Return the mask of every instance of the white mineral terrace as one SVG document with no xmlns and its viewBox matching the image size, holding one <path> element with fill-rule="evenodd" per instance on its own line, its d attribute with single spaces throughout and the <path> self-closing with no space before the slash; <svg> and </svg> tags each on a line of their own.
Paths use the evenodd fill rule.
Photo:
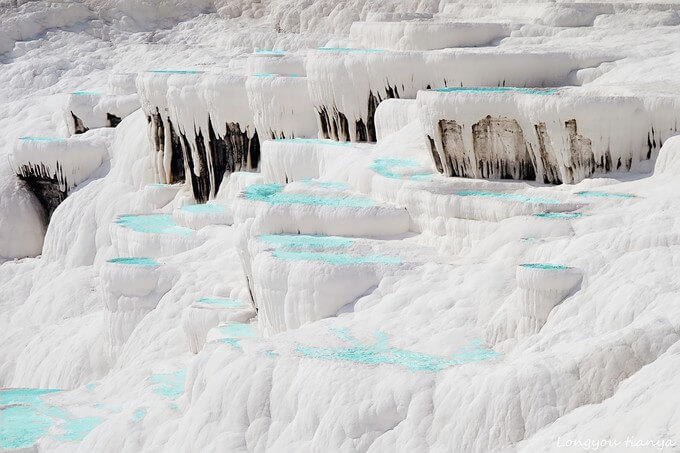
<svg viewBox="0 0 680 453">
<path fill-rule="evenodd" d="M 397 0 L 366 1 L 86 0 L 72 2 L 0 0 L 0 452 L 64 453 L 211 452 L 665 452 L 680 452 L 680 277 L 680 1 Z"/>
</svg>

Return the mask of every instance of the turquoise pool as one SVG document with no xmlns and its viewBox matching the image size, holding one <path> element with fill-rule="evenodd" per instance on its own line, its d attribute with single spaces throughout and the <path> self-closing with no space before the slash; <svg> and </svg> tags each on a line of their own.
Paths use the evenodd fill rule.
<svg viewBox="0 0 680 453">
<path fill-rule="evenodd" d="M 334 236 L 295 235 L 276 235 L 266 234 L 258 236 L 260 240 L 266 243 L 277 247 L 297 249 L 339 248 L 345 248 L 350 246 L 354 243 L 354 239 Z"/>
<path fill-rule="evenodd" d="M 140 215 L 120 215 L 115 221 L 115 223 L 131 230 L 143 233 L 164 234 L 170 235 L 185 236 L 193 234 L 193 230 L 183 227 L 178 226 L 174 221 L 171 215 L 167 214 L 144 214 Z"/>
<path fill-rule="evenodd" d="M 109 263 L 138 266 L 145 267 L 156 267 L 160 264 L 150 258 L 140 257 L 132 257 L 128 258 L 120 257 L 119 258 L 115 258 L 108 260 Z"/>
<path fill-rule="evenodd" d="M 532 197 L 519 194 L 511 193 L 480 191 L 458 191 L 455 195 L 466 197 L 476 197 L 495 198 L 503 200 L 513 201 L 530 204 L 559 204 L 560 200 L 552 198 L 542 197 Z"/>
<path fill-rule="evenodd" d="M 367 198 L 343 197 L 330 197 L 297 193 L 282 193 L 283 186 L 279 184 L 258 184 L 249 186 L 243 192 L 246 199 L 254 201 L 262 201 L 272 205 L 293 204 L 340 207 L 369 207 L 374 205 L 374 201 Z"/>
<path fill-rule="evenodd" d="M 456 92 L 479 93 L 509 93 L 507 92 L 517 93 L 539 95 L 553 95 L 558 93 L 558 91 L 554 89 L 528 88 L 515 87 L 447 87 L 443 88 L 438 88 L 433 91 L 440 92 Z"/>
</svg>

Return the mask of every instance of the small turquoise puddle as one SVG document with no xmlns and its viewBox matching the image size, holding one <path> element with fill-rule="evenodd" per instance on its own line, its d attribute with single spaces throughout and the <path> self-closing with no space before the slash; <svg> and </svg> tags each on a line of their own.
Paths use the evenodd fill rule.
<svg viewBox="0 0 680 453">
<path fill-rule="evenodd" d="M 271 49 L 256 49 L 254 54 L 274 55 L 285 55 L 285 52 L 281 50 Z"/>
<path fill-rule="evenodd" d="M 216 308 L 236 308 L 245 307 L 245 304 L 241 301 L 236 299 L 224 298 L 202 298 L 198 300 L 195 303 Z"/>
<path fill-rule="evenodd" d="M 77 96 L 90 96 L 99 95 L 102 93 L 95 91 L 76 91 L 71 93 L 71 94 Z"/>
<path fill-rule="evenodd" d="M 230 345 L 237 349 L 242 349 L 238 340 L 245 338 L 251 338 L 256 337 L 256 333 L 250 324 L 233 322 L 219 327 L 217 328 L 224 337 L 217 340 L 221 343 Z"/>
<path fill-rule="evenodd" d="M 263 78 L 272 77 L 300 77 L 300 74 L 294 73 L 283 74 L 277 73 L 254 73 L 250 76 L 257 77 L 265 77 Z"/>
<path fill-rule="evenodd" d="M 96 382 L 91 382 L 93 383 L 90 383 L 85 386 L 88 391 L 92 392 L 96 388 L 97 384 Z"/>
<path fill-rule="evenodd" d="M 303 143 L 308 144 L 315 144 L 337 146 L 344 146 L 346 147 L 351 146 L 351 142 L 336 141 L 328 139 L 303 138 L 288 138 L 286 139 L 276 139 L 273 141 L 278 142 Z"/>
<path fill-rule="evenodd" d="M 125 265 L 129 265 L 145 267 L 155 267 L 160 264 L 150 258 L 140 257 L 131 257 L 129 258 L 114 258 L 107 261 L 110 263 Z"/>
<path fill-rule="evenodd" d="M 314 195 L 283 193 L 281 191 L 283 186 L 279 184 L 257 184 L 248 186 L 244 192 L 245 199 L 255 201 L 262 201 L 272 205 L 293 204 L 341 207 L 369 207 L 374 205 L 373 200 L 367 198 L 335 197 L 325 197 Z"/>
<path fill-rule="evenodd" d="M 416 169 L 420 167 L 419 163 L 413 160 L 392 158 L 378 158 L 371 164 L 370 168 L 381 176 L 392 179 L 410 179 L 418 181 L 427 180 L 432 177 L 432 173 L 428 172 L 420 172 L 409 175 L 400 174 L 393 170 L 397 168 Z"/>
<path fill-rule="evenodd" d="M 171 184 L 157 183 L 152 183 L 154 184 L 149 184 L 149 187 L 160 188 L 172 187 L 172 185 Z"/>
<path fill-rule="evenodd" d="M 272 253 L 275 258 L 288 261 L 318 261 L 333 265 L 352 265 L 371 264 L 394 265 L 398 265 L 402 263 L 402 259 L 398 257 L 375 255 L 371 255 L 357 256 L 345 254 L 338 254 L 314 252 L 296 252 L 290 251 L 274 250 Z"/>
<path fill-rule="evenodd" d="M 535 217 L 544 218 L 570 219 L 578 218 L 584 215 L 581 213 L 573 213 L 553 212 L 544 213 L 534 214 Z"/>
<path fill-rule="evenodd" d="M 295 351 L 303 356 L 312 358 L 345 361 L 371 365 L 388 364 L 399 366 L 414 371 L 423 371 L 436 372 L 451 366 L 488 360 L 496 357 L 500 354 L 491 349 L 482 348 L 479 340 L 472 340 L 468 347 L 462 348 L 455 353 L 448 359 L 417 352 L 410 351 L 389 347 L 387 334 L 380 332 L 375 332 L 376 343 L 369 345 L 363 345 L 348 333 L 347 329 L 332 329 L 332 332 L 342 340 L 348 343 L 350 347 L 338 348 L 329 348 L 298 346 Z"/>
<path fill-rule="evenodd" d="M 521 239 L 525 242 L 530 243 L 538 243 L 541 241 L 537 238 L 533 237 L 524 237 Z"/>
<path fill-rule="evenodd" d="M 59 137 L 22 137 L 18 140 L 26 142 L 62 142 L 67 141 L 63 138 Z"/>
<path fill-rule="evenodd" d="M 564 265 L 545 263 L 527 263 L 525 264 L 521 264 L 521 268 L 522 267 L 530 269 L 549 270 L 565 270 L 570 268 Z"/>
<path fill-rule="evenodd" d="M 343 182 L 323 181 L 317 181 L 310 179 L 306 179 L 302 182 L 308 186 L 324 188 L 324 189 L 341 190 L 348 190 L 348 184 Z"/>
<path fill-rule="evenodd" d="M 148 214 L 144 215 L 120 215 L 115 221 L 115 223 L 131 230 L 143 233 L 166 234 L 170 235 L 187 236 L 192 234 L 194 230 L 176 225 L 171 215 L 167 214 Z"/>
<path fill-rule="evenodd" d="M 186 212 L 195 214 L 218 213 L 222 213 L 226 212 L 226 207 L 222 205 L 214 203 L 208 203 L 206 204 L 201 204 L 187 205 L 180 208 L 180 210 Z"/>
<path fill-rule="evenodd" d="M 138 422 L 144 419 L 147 413 L 147 409 L 145 408 L 138 408 L 133 412 L 132 417 L 132 421 L 137 422 Z"/>
<path fill-rule="evenodd" d="M 553 198 L 535 197 L 531 197 L 519 194 L 509 193 L 504 193 L 481 191 L 460 191 L 455 194 L 463 197 L 472 196 L 494 198 L 531 204 L 557 204 L 561 201 Z"/>
<path fill-rule="evenodd" d="M 153 391 L 158 394 L 166 398 L 173 400 L 177 399 L 183 392 L 184 388 L 184 382 L 186 375 L 186 370 L 181 369 L 173 373 L 165 374 L 155 374 L 150 376 L 151 383 L 154 384 Z"/>
<path fill-rule="evenodd" d="M 481 93 L 505 93 L 509 92 L 538 95 L 550 95 L 557 94 L 557 90 L 553 89 L 526 88 L 516 87 L 447 87 L 445 88 L 438 88 L 434 91 L 441 92 L 458 92 Z"/>
<path fill-rule="evenodd" d="M 147 72 L 158 74 L 196 74 L 199 72 L 195 70 L 151 70 Z"/>
<path fill-rule="evenodd" d="M 576 195 L 584 197 L 608 198 L 622 198 L 624 199 L 635 198 L 635 195 L 631 194 L 621 193 L 612 193 L 596 191 L 583 191 L 575 193 Z"/>
<path fill-rule="evenodd" d="M 342 52 L 356 52 L 375 53 L 379 53 L 384 52 L 384 49 L 360 48 L 336 47 L 320 47 L 317 49 L 321 51 Z"/>
<path fill-rule="evenodd" d="M 260 240 L 271 245 L 278 247 L 297 249 L 309 249 L 332 248 L 345 248 L 351 246 L 354 241 L 349 238 L 330 236 L 296 235 L 276 235 L 267 234 L 258 236 Z"/>
<path fill-rule="evenodd" d="M 73 418 L 65 409 L 49 406 L 42 401 L 41 396 L 60 391 L 55 389 L 11 389 L 9 390 L 0 390 L 0 439 L 0 449 L 10 449 L 30 447 L 42 437 L 47 434 L 48 429 L 55 425 L 64 433 L 56 436 L 57 439 L 67 441 L 76 441 L 81 440 L 95 427 L 103 421 L 100 417 L 91 417 Z"/>
</svg>

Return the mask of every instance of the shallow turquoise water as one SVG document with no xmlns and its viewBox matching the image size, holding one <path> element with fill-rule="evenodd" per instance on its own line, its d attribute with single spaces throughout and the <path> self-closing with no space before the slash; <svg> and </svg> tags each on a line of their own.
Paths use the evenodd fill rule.
<svg viewBox="0 0 680 453">
<path fill-rule="evenodd" d="M 144 419 L 147 413 L 147 409 L 145 408 L 138 408 L 133 412 L 132 419 L 134 422 L 138 422 Z"/>
<path fill-rule="evenodd" d="M 199 304 L 214 306 L 220 308 L 237 308 L 247 306 L 241 301 L 236 299 L 224 298 L 202 298 L 196 301 Z"/>
<path fill-rule="evenodd" d="M 22 448 L 29 447 L 47 434 L 48 429 L 55 425 L 62 433 L 54 438 L 65 441 L 80 441 L 95 427 L 104 420 L 100 417 L 88 417 L 74 418 L 65 410 L 57 407 L 49 406 L 42 400 L 40 396 L 61 391 L 56 389 L 32 389 L 14 389 L 0 390 L 0 406 L 4 406 L 0 412 L 0 449 Z"/>
<path fill-rule="evenodd" d="M 336 141 L 328 139 L 303 138 L 302 138 L 290 138 L 286 139 L 275 139 L 274 142 L 285 142 L 298 143 L 315 144 L 337 146 L 342 146 L 346 147 L 351 146 L 351 142 Z"/>
<path fill-rule="evenodd" d="M 290 261 L 319 261 L 334 265 L 348 265 L 371 264 L 396 265 L 403 263 L 401 258 L 392 256 L 370 255 L 356 256 L 345 254 L 340 254 L 313 252 L 298 252 L 278 250 L 274 250 L 271 254 L 278 259 Z"/>
<path fill-rule="evenodd" d="M 150 381 L 154 384 L 153 391 L 158 394 L 166 398 L 173 400 L 177 399 L 184 391 L 184 382 L 186 375 L 186 369 L 181 369 L 173 373 L 163 374 L 154 374 L 150 376 Z"/>
<path fill-rule="evenodd" d="M 365 198 L 339 197 L 327 197 L 315 195 L 309 195 L 297 193 L 281 193 L 283 186 L 279 184 L 255 184 L 247 187 L 244 193 L 245 198 L 249 200 L 266 202 L 273 205 L 290 204 L 343 207 L 369 207 L 374 205 L 373 200 Z"/>
<path fill-rule="evenodd" d="M 609 198 L 622 198 L 627 199 L 636 197 L 632 194 L 620 193 L 612 193 L 596 191 L 582 191 L 576 193 L 576 195 L 586 197 Z"/>
<path fill-rule="evenodd" d="M 223 344 L 227 344 L 237 349 L 241 349 L 240 340 L 244 338 L 252 338 L 258 336 L 250 324 L 232 322 L 218 328 L 221 334 L 226 335 L 217 341 Z"/>
<path fill-rule="evenodd" d="M 326 189 L 339 190 L 348 190 L 348 184 L 343 182 L 325 181 L 319 181 L 310 179 L 306 179 L 302 181 L 306 185 L 314 187 L 318 187 Z"/>
<path fill-rule="evenodd" d="M 518 87 L 447 87 L 445 88 L 438 88 L 434 91 L 441 92 L 459 92 L 482 93 L 500 93 L 513 92 L 538 95 L 550 95 L 557 94 L 557 90 L 553 89 L 526 88 Z"/>
<path fill-rule="evenodd" d="M 151 70 L 147 72 L 158 74 L 196 74 L 199 72 L 195 70 Z"/>
<path fill-rule="evenodd" d="M 350 347 L 338 348 L 330 348 L 299 346 L 295 350 L 303 356 L 312 358 L 345 361 L 372 365 L 389 364 L 403 367 L 410 370 L 436 372 L 451 366 L 487 360 L 497 357 L 499 354 L 491 349 L 482 348 L 479 340 L 472 341 L 468 346 L 457 351 L 449 359 L 391 347 L 387 344 L 388 336 L 382 332 L 375 332 L 376 343 L 369 345 L 364 345 L 350 335 L 347 329 L 331 329 L 340 339 L 348 343 Z"/>
<path fill-rule="evenodd" d="M 296 235 L 276 235 L 267 234 L 259 236 L 259 240 L 278 247 L 298 249 L 331 248 L 346 248 L 353 244 L 354 240 L 349 238 L 330 236 Z"/>
<path fill-rule="evenodd" d="M 544 213 L 534 214 L 535 217 L 544 218 L 551 218 L 568 219 L 572 219 L 581 217 L 584 215 L 581 213 L 572 213 L 552 212 Z"/>
<path fill-rule="evenodd" d="M 254 53 L 258 54 L 277 55 L 283 55 L 286 53 L 282 50 L 272 49 L 256 49 Z"/>
<path fill-rule="evenodd" d="M 60 137 L 21 137 L 19 140 L 27 142 L 63 142 L 67 139 Z"/>
<path fill-rule="evenodd" d="M 569 268 L 565 265 L 546 263 L 526 263 L 521 265 L 522 267 L 531 269 L 552 270 L 565 270 Z"/>
<path fill-rule="evenodd" d="M 479 191 L 458 191 L 455 195 L 464 196 L 473 196 L 495 198 L 531 204 L 557 204 L 560 202 L 558 199 L 542 197 L 531 197 L 519 194 L 510 193 Z"/>
<path fill-rule="evenodd" d="M 375 53 L 380 53 L 386 51 L 383 49 L 359 48 L 337 47 L 320 47 L 317 49 L 322 51 L 345 52 L 358 52 Z"/>
<path fill-rule="evenodd" d="M 237 338 L 248 338 L 255 337 L 256 333 L 250 324 L 234 322 L 232 322 L 218 328 L 222 334 Z"/>
<path fill-rule="evenodd" d="M 266 77 L 264 78 L 271 77 L 299 77 L 302 75 L 295 73 L 282 73 L 284 74 L 276 73 L 254 73 L 250 76 L 257 77 Z"/>
<path fill-rule="evenodd" d="M 115 223 L 122 226 L 137 232 L 159 234 L 164 234 L 182 236 L 187 236 L 192 234 L 193 230 L 183 227 L 178 226 L 174 221 L 171 215 L 167 214 L 145 214 L 143 215 L 120 215 L 115 221 Z"/>
<path fill-rule="evenodd" d="M 222 205 L 214 203 L 209 203 L 205 204 L 201 204 L 187 205 L 180 208 L 181 211 L 198 214 L 201 213 L 222 213 L 226 212 L 226 207 Z"/>
<path fill-rule="evenodd" d="M 428 172 L 422 172 L 406 175 L 392 171 L 397 168 L 419 168 L 420 164 L 414 160 L 393 158 L 379 158 L 372 163 L 370 167 L 372 170 L 384 177 L 392 179 L 410 179 L 418 181 L 426 180 L 432 177 L 432 173 Z"/>
<path fill-rule="evenodd" d="M 125 258 L 121 257 L 119 258 L 115 258 L 108 260 L 108 262 L 118 264 L 128 265 L 132 265 L 146 267 L 155 267 L 159 265 L 157 262 L 149 258 L 141 257 L 135 257 Z"/>
<path fill-rule="evenodd" d="M 77 96 L 86 96 L 99 95 L 102 93 L 95 91 L 76 91 L 71 93 L 71 94 Z"/>
</svg>

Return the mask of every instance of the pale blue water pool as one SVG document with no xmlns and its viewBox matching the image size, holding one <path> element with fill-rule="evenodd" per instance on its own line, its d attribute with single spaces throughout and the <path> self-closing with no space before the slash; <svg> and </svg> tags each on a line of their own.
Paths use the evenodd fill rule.
<svg viewBox="0 0 680 453">
<path fill-rule="evenodd" d="M 635 198 L 635 195 L 631 194 L 621 193 L 612 193 L 597 191 L 583 191 L 575 193 L 576 195 L 584 197 L 607 198 L 622 198 L 624 199 Z"/>
<path fill-rule="evenodd" d="M 352 265 L 371 264 L 394 265 L 398 265 L 402 263 L 402 259 L 398 257 L 377 255 L 369 255 L 359 256 L 344 254 L 325 253 L 315 252 L 299 252 L 278 250 L 274 250 L 272 253 L 275 258 L 287 261 L 318 261 L 333 265 Z"/>
<path fill-rule="evenodd" d="M 325 181 L 319 181 L 310 179 L 306 179 L 302 181 L 305 185 L 313 187 L 318 187 L 326 189 L 337 190 L 348 190 L 348 184 L 343 182 Z"/>
<path fill-rule="evenodd" d="M 294 78 L 299 77 L 302 75 L 295 73 L 254 73 L 250 76 L 257 77 L 261 77 L 265 78 L 274 77 L 292 77 Z"/>
<path fill-rule="evenodd" d="M 543 218 L 564 219 L 573 219 L 578 218 L 584 215 L 581 213 L 573 213 L 553 212 L 544 213 L 534 214 L 535 217 Z"/>
<path fill-rule="evenodd" d="M 138 408 L 133 412 L 132 417 L 132 421 L 137 422 L 138 422 L 144 419 L 147 413 L 147 408 Z"/>
<path fill-rule="evenodd" d="M 197 304 L 200 304 L 210 306 L 217 308 L 234 308 L 247 307 L 242 301 L 235 299 L 225 298 L 211 297 L 209 298 L 202 298 L 196 301 Z"/>
<path fill-rule="evenodd" d="M 82 90 L 84 91 L 76 91 L 71 93 L 72 95 L 79 96 L 89 96 L 100 95 L 101 93 L 97 91 L 86 91 Z"/>
<path fill-rule="evenodd" d="M 458 92 L 481 93 L 508 93 L 508 92 L 539 95 L 553 95 L 558 93 L 558 91 L 554 89 L 528 88 L 518 87 L 445 87 L 434 89 L 438 92 Z"/>
<path fill-rule="evenodd" d="M 246 338 L 253 338 L 257 336 L 255 331 L 250 324 L 232 322 L 230 323 L 219 327 L 218 329 L 224 337 L 218 339 L 218 342 L 229 345 L 237 349 L 241 349 L 240 340 Z"/>
<path fill-rule="evenodd" d="M 376 340 L 373 345 L 364 345 L 350 335 L 347 329 L 331 329 L 342 341 L 349 343 L 348 347 L 333 348 L 321 347 L 297 346 L 296 351 L 303 356 L 311 358 L 344 361 L 373 365 L 387 364 L 399 366 L 414 371 L 425 371 L 436 372 L 451 366 L 488 360 L 496 357 L 500 354 L 491 349 L 483 348 L 479 340 L 474 340 L 466 347 L 462 348 L 454 353 L 451 358 L 444 358 L 422 353 L 395 348 L 388 346 L 388 336 L 383 332 L 374 332 Z"/>
<path fill-rule="evenodd" d="M 559 264 L 545 263 L 526 263 L 521 265 L 522 267 L 530 269 L 551 270 L 564 270 L 569 269 L 567 266 Z"/>
<path fill-rule="evenodd" d="M 23 137 L 19 138 L 19 140 L 27 142 L 62 142 L 66 141 L 66 139 L 61 137 Z"/>
<path fill-rule="evenodd" d="M 455 195 L 466 197 L 470 196 L 479 197 L 494 198 L 530 204 L 559 204 L 560 200 L 552 198 L 542 197 L 532 197 L 519 194 L 511 193 L 480 191 L 458 191 Z"/>
<path fill-rule="evenodd" d="M 26 448 L 31 446 L 44 436 L 51 427 L 55 426 L 63 433 L 55 436 L 56 439 L 70 442 L 82 440 L 91 430 L 104 420 L 100 417 L 74 417 L 66 410 L 56 407 L 47 405 L 41 398 L 41 396 L 61 391 L 56 389 L 12 389 L 0 390 L 0 449 Z"/>
<path fill-rule="evenodd" d="M 166 398 L 173 400 L 177 399 L 184 392 L 184 383 L 186 375 L 186 369 L 181 369 L 173 373 L 163 374 L 152 374 L 149 379 L 153 385 L 154 383 L 153 390 L 154 392 Z"/>
<path fill-rule="evenodd" d="M 171 215 L 167 214 L 143 214 L 141 215 L 119 215 L 115 223 L 131 230 L 143 233 L 162 234 L 182 236 L 187 236 L 192 234 L 193 230 L 183 227 L 178 226 L 174 221 Z"/>
<path fill-rule="evenodd" d="M 207 204 L 202 204 L 186 205 L 180 208 L 180 210 L 186 212 L 195 214 L 216 213 L 222 213 L 226 212 L 226 206 L 215 203 L 205 203 Z"/>
<path fill-rule="evenodd" d="M 243 192 L 246 199 L 254 201 L 262 201 L 272 205 L 291 204 L 342 207 L 369 207 L 374 205 L 374 201 L 367 198 L 343 197 L 329 197 L 296 193 L 282 193 L 283 186 L 279 184 L 258 184 L 249 186 Z"/>
<path fill-rule="evenodd" d="M 156 267 L 160 264 L 150 258 L 140 257 L 120 257 L 108 260 L 109 264 L 110 263 L 125 265 L 129 265 L 145 267 Z"/>
<path fill-rule="evenodd" d="M 414 160 L 394 158 L 379 158 L 372 163 L 370 167 L 373 171 L 384 177 L 392 179 L 410 179 L 418 181 L 429 180 L 432 176 L 432 172 L 420 172 L 407 175 L 395 172 L 394 169 L 399 168 L 416 169 L 420 167 L 420 164 Z"/>
<path fill-rule="evenodd" d="M 193 70 L 152 70 L 148 71 L 148 72 L 156 74 L 195 74 L 199 73 L 199 71 Z"/>
<path fill-rule="evenodd" d="M 350 246 L 354 243 L 354 239 L 332 236 L 297 235 L 277 235 L 265 234 L 259 236 L 259 239 L 266 243 L 277 247 L 299 249 L 332 248 L 345 248 Z"/>
<path fill-rule="evenodd" d="M 285 53 L 283 50 L 271 49 L 256 49 L 254 53 L 256 54 L 273 55 L 285 55 Z"/>
<path fill-rule="evenodd" d="M 289 138 L 287 139 L 275 139 L 274 142 L 283 142 L 298 143 L 313 144 L 326 145 L 347 147 L 351 146 L 351 142 L 336 141 L 328 139 L 308 138 Z"/>
</svg>

